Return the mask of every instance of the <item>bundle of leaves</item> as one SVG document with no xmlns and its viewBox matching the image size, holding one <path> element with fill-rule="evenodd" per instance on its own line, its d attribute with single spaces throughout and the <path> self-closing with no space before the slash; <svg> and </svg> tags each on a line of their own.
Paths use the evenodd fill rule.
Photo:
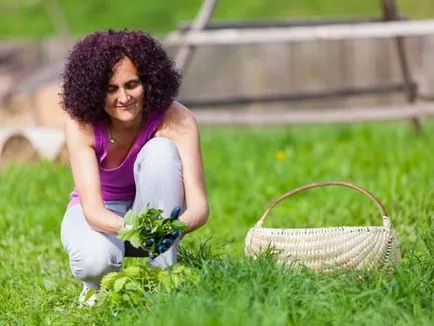
<svg viewBox="0 0 434 326">
<path fill-rule="evenodd" d="M 142 248 L 153 258 L 166 251 L 187 227 L 184 223 L 174 217 L 163 219 L 162 214 L 163 210 L 147 207 L 139 213 L 129 210 L 123 219 L 129 227 L 118 232 L 119 239 L 130 242 L 136 248 Z"/>
<path fill-rule="evenodd" d="M 100 285 L 100 290 L 97 295 L 97 305 L 100 306 L 104 305 L 109 307 L 114 313 L 124 308 L 129 308 L 135 306 L 145 306 L 149 308 L 151 304 L 150 300 L 151 296 L 159 290 L 171 291 L 187 281 L 198 282 L 198 277 L 194 270 L 181 264 L 177 264 L 164 271 L 162 268 L 150 268 L 145 265 L 130 266 L 125 268 L 119 272 L 112 272 L 105 275 L 102 279 Z"/>
</svg>

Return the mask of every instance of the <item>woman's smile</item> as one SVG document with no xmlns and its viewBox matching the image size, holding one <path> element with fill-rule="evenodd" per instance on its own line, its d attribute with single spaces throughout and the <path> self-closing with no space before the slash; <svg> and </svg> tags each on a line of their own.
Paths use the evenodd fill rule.
<svg viewBox="0 0 434 326">
<path fill-rule="evenodd" d="M 132 106 L 136 106 L 136 102 L 132 103 L 131 103 L 124 105 L 116 105 L 116 108 L 123 109 L 125 110 L 131 108 Z"/>
</svg>

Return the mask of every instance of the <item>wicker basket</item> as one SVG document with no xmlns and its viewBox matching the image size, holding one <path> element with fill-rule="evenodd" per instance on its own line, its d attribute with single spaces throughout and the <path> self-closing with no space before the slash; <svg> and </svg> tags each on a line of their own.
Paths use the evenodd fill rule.
<svg viewBox="0 0 434 326">
<path fill-rule="evenodd" d="M 361 187 L 351 183 L 338 181 L 314 183 L 302 186 L 284 194 L 270 204 L 254 227 L 249 230 L 245 239 L 245 253 L 249 256 L 255 256 L 270 248 L 275 250 L 277 261 L 289 263 L 293 266 L 298 266 L 302 264 L 315 271 L 330 272 L 339 269 L 367 269 L 380 268 L 392 265 L 400 260 L 400 249 L 385 209 L 379 200 L 372 194 Z M 369 197 L 376 205 L 382 214 L 383 226 L 339 227 L 313 228 L 287 229 L 269 228 L 262 227 L 264 220 L 273 208 L 283 200 L 295 194 L 308 189 L 332 185 L 337 185 L 352 188 Z"/>
</svg>

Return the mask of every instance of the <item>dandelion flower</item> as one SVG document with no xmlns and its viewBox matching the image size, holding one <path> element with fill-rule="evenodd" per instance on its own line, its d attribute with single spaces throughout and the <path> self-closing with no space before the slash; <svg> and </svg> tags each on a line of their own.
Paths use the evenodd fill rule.
<svg viewBox="0 0 434 326">
<path fill-rule="evenodd" d="M 275 154 L 275 159 L 279 161 L 283 161 L 281 160 L 285 159 L 286 155 L 284 151 L 279 150 L 279 152 L 278 150 Z"/>
</svg>

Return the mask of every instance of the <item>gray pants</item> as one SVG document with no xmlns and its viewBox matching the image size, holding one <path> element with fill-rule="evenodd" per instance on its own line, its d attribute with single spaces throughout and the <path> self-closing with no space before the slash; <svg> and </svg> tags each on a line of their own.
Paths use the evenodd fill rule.
<svg viewBox="0 0 434 326">
<path fill-rule="evenodd" d="M 172 210 L 178 205 L 184 211 L 184 190 L 182 177 L 181 162 L 175 144 L 167 138 L 155 137 L 146 143 L 139 153 L 134 166 L 134 176 L 136 187 L 136 195 L 134 201 L 115 201 L 105 202 L 106 208 L 123 217 L 129 209 L 139 212 L 148 204 L 152 207 L 162 209 L 164 218 L 168 218 Z M 102 276 L 110 272 L 120 270 L 125 254 L 125 244 L 113 234 L 102 233 L 94 230 L 89 226 L 85 218 L 80 204 L 67 208 L 61 227 L 61 241 L 69 256 L 70 268 L 73 276 L 85 282 L 88 287 L 98 287 Z M 168 250 L 150 262 L 152 267 L 167 267 L 176 263 L 176 256 L 179 244 L 179 238 Z"/>
</svg>

